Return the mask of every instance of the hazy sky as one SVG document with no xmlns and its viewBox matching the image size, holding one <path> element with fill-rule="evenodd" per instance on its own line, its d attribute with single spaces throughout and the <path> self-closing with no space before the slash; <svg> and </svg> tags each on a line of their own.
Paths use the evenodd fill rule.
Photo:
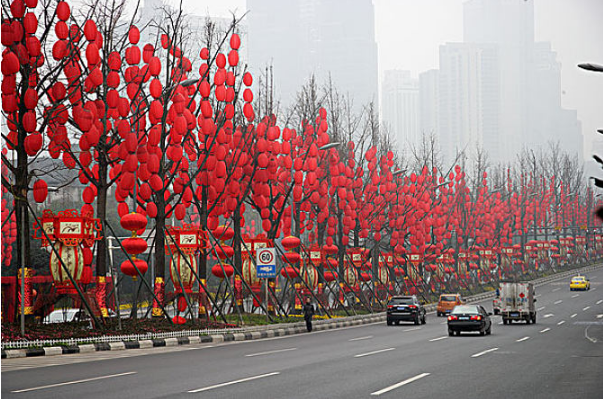
<svg viewBox="0 0 603 399">
<path fill-rule="evenodd" d="M 563 107 L 578 110 L 578 118 L 582 121 L 585 146 L 584 158 L 588 159 L 593 150 L 592 143 L 597 137 L 596 128 L 603 128 L 603 73 L 586 72 L 577 68 L 576 64 L 582 62 L 593 62 L 603 65 L 603 0 L 526 0 L 535 2 L 535 37 L 537 41 L 550 41 L 562 65 Z M 379 53 L 379 65 L 380 77 L 386 69 L 409 69 L 415 77 L 421 72 L 438 67 L 439 44 L 462 41 L 463 25 L 463 0 L 372 0 L 375 7 L 375 32 Z M 184 0 L 185 9 L 190 13 L 200 15 L 229 16 L 231 11 L 240 16 L 246 11 L 246 0 Z M 595 151 L 603 156 L 603 135 L 601 143 Z M 341 0 L 344 11 L 345 0 Z"/>
</svg>

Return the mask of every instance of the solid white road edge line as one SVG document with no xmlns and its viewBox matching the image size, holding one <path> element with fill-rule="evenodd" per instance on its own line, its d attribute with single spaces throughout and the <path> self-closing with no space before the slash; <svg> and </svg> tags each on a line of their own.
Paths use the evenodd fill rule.
<svg viewBox="0 0 603 399">
<path fill-rule="evenodd" d="M 493 348 L 471 355 L 471 357 L 476 358 L 488 353 L 491 352 L 498 350 L 500 348 Z"/>
<path fill-rule="evenodd" d="M 447 336 L 444 336 L 440 337 L 428 340 L 431 342 L 437 341 L 448 338 Z"/>
<path fill-rule="evenodd" d="M 370 352 L 361 354 L 353 355 L 357 358 L 367 356 L 384 352 L 395 350 L 397 348 L 386 348 L 388 349 L 384 349 Z"/>
<path fill-rule="evenodd" d="M 371 393 L 372 396 L 378 396 L 382 394 L 415 381 L 427 376 L 431 374 L 429 373 L 423 373 L 408 379 L 396 384 L 390 386 L 375 392 Z"/>
<path fill-rule="evenodd" d="M 297 350 L 297 348 L 287 348 L 285 349 L 276 350 L 270 351 L 262 352 L 250 354 L 246 354 L 245 357 L 251 357 L 265 355 L 277 353 L 290 351 Z"/>
<path fill-rule="evenodd" d="M 347 340 L 350 341 L 356 341 L 368 339 L 369 339 L 374 337 L 372 335 L 368 335 L 370 336 L 359 337 Z"/>
<path fill-rule="evenodd" d="M 251 377 L 245 378 L 238 380 L 224 383 L 188 391 L 188 393 L 196 393 L 218 388 L 235 384 L 248 381 L 259 379 L 280 374 L 280 372 L 271 372 L 273 373 L 269 373 Z"/>
<path fill-rule="evenodd" d="M 520 342 L 525 341 L 531 338 L 529 336 L 525 336 L 527 337 L 524 337 L 520 339 L 516 340 L 516 342 Z"/>
<path fill-rule="evenodd" d="M 19 393 L 50 388 L 67 385 L 69 385 L 86 382 L 104 379 L 118 377 L 127 375 L 136 374 L 137 372 L 133 371 L 129 372 L 104 376 L 96 377 L 85 379 L 79 380 L 60 383 L 53 384 L 42 386 L 24 389 L 12 391 L 12 393 Z"/>
<path fill-rule="evenodd" d="M 544 333 L 550 330 L 550 328 L 546 328 L 542 330 L 541 329 L 540 333 Z"/>
</svg>

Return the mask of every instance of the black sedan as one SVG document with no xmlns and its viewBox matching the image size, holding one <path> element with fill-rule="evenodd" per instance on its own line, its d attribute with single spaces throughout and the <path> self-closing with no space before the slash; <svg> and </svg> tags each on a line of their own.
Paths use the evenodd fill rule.
<svg viewBox="0 0 603 399">
<path fill-rule="evenodd" d="M 411 296 L 397 296 L 392 298 L 387 305 L 387 325 L 391 326 L 394 322 L 398 325 L 400 321 L 414 321 L 415 324 L 426 324 L 426 310 L 422 304 L 415 295 Z"/>
<path fill-rule="evenodd" d="M 481 305 L 459 305 L 454 308 L 448 317 L 448 332 L 450 336 L 459 335 L 461 331 L 479 331 L 480 335 L 491 334 L 492 323 L 489 316 L 493 313 L 488 313 Z"/>
</svg>

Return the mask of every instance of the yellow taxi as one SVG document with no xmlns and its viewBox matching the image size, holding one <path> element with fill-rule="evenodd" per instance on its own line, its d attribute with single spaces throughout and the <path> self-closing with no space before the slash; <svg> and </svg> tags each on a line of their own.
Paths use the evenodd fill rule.
<svg viewBox="0 0 603 399">
<path fill-rule="evenodd" d="M 590 283 L 589 279 L 585 276 L 584 276 L 579 275 L 572 278 L 570 284 L 570 291 L 577 290 L 590 290 Z"/>
</svg>

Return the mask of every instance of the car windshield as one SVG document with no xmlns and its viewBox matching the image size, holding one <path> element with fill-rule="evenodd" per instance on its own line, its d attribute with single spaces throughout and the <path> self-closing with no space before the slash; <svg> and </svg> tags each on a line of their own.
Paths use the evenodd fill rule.
<svg viewBox="0 0 603 399">
<path fill-rule="evenodd" d="M 476 306 L 457 306 L 453 309 L 452 314 L 479 314 L 478 310 Z"/>
<path fill-rule="evenodd" d="M 582 281 L 586 278 L 582 277 L 575 277 L 571 280 L 576 281 Z"/>
<path fill-rule="evenodd" d="M 409 305 L 414 303 L 412 298 L 393 298 L 390 302 L 389 304 L 392 305 Z"/>
<path fill-rule="evenodd" d="M 451 296 L 442 296 L 440 297 L 440 301 L 455 302 L 456 300 L 456 296 L 455 296 L 449 295 Z"/>
</svg>

